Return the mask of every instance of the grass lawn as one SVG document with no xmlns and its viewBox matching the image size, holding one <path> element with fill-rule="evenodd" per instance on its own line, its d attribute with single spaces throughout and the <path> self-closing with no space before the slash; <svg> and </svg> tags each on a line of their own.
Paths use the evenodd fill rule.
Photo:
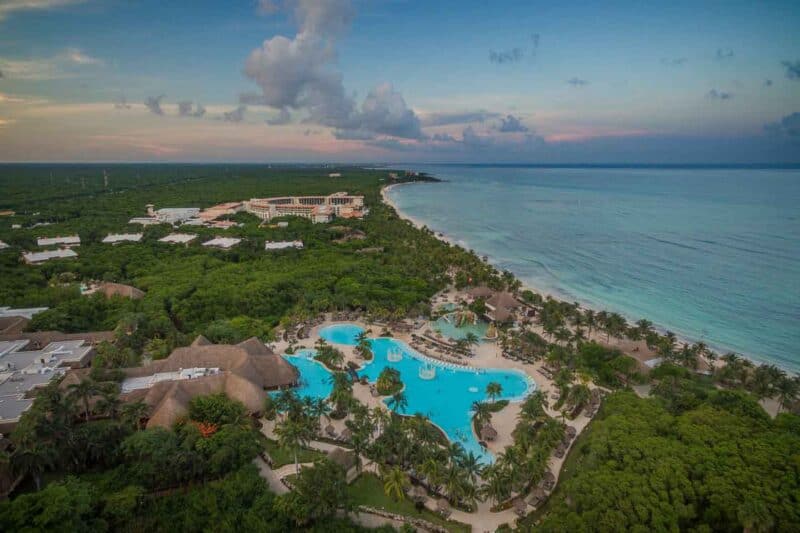
<svg viewBox="0 0 800 533">
<path fill-rule="evenodd" d="M 269 439 L 265 439 L 265 446 L 267 451 L 273 462 L 273 468 L 278 468 L 288 464 L 294 464 L 294 456 L 292 451 L 280 446 L 277 441 Z M 326 456 L 320 451 L 302 448 L 298 452 L 297 458 L 299 463 L 304 463 L 313 462 Z"/>
<path fill-rule="evenodd" d="M 407 500 L 397 502 L 385 494 L 382 481 L 372 473 L 364 473 L 348 487 L 352 501 L 356 505 L 363 505 L 414 518 L 420 518 L 444 527 L 453 532 L 471 532 L 471 527 L 465 524 L 445 519 L 439 515 L 427 509 L 417 510 L 413 501 Z"/>
</svg>

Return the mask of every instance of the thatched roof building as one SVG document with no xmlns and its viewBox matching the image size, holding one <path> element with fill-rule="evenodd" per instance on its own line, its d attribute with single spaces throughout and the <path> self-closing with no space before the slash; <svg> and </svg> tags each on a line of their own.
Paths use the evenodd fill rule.
<svg viewBox="0 0 800 533">
<path fill-rule="evenodd" d="M 340 448 L 335 448 L 328 453 L 328 459 L 342 467 L 345 471 L 349 471 L 356 463 L 356 458 L 354 453 Z"/>
<path fill-rule="evenodd" d="M 487 317 L 496 322 L 503 322 L 507 321 L 513 317 L 513 310 L 521 305 L 510 292 L 498 292 L 486 301 Z"/>
<path fill-rule="evenodd" d="M 539 505 L 544 502 L 547 496 L 545 490 L 540 486 L 535 486 L 529 495 L 527 500 L 529 504 L 535 507 Z"/>
<path fill-rule="evenodd" d="M 132 286 L 118 283 L 107 282 L 103 282 L 96 287 L 95 291 L 104 294 L 106 297 L 110 298 L 114 296 L 119 296 L 137 300 L 142 299 L 145 295 L 144 291 Z"/>
<path fill-rule="evenodd" d="M 473 298 L 489 298 L 495 294 L 494 290 L 486 286 L 480 286 L 469 289 L 467 292 Z"/>
<path fill-rule="evenodd" d="M 515 513 L 519 516 L 524 516 L 527 511 L 527 504 L 522 497 L 517 497 L 513 502 L 513 506 Z"/>
<path fill-rule="evenodd" d="M 483 425 L 480 432 L 480 436 L 481 440 L 486 441 L 493 441 L 498 437 L 498 433 L 494 427 L 487 423 Z"/>
<path fill-rule="evenodd" d="M 148 427 L 159 426 L 170 427 L 187 412 L 189 403 L 193 397 L 223 392 L 232 399 L 239 401 L 252 413 L 260 412 L 266 395 L 266 391 L 295 385 L 299 377 L 298 370 L 280 356 L 275 354 L 255 337 L 236 345 L 215 345 L 200 335 L 189 347 L 176 348 L 169 357 L 146 366 L 124 369 L 127 378 L 123 383 L 122 399 L 126 401 L 142 400 L 152 409 Z M 186 370 L 195 370 L 187 377 Z"/>
</svg>

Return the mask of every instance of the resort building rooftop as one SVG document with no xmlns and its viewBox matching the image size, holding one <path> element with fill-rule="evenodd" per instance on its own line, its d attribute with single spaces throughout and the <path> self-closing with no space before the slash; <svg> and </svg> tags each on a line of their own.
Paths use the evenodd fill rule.
<svg viewBox="0 0 800 533">
<path fill-rule="evenodd" d="M 221 237 L 217 237 L 213 239 L 206 242 L 202 243 L 203 246 L 220 248 L 223 249 L 228 249 L 240 243 L 242 239 L 236 238 Z"/>
<path fill-rule="evenodd" d="M 38 252 L 27 252 L 22 254 L 23 260 L 29 264 L 38 264 L 54 259 L 76 258 L 78 255 L 75 251 L 68 248 L 61 249 Z"/>
<path fill-rule="evenodd" d="M 61 376 L 65 372 L 67 367 L 83 367 L 89 362 L 94 352 L 93 347 L 82 340 L 66 341 L 47 344 L 43 349 L 27 351 L 29 340 L 17 340 L 15 341 L 0 341 L 0 431 L 7 432 L 15 425 L 19 418 L 33 403 L 35 389 L 49 383 L 53 378 Z"/>
<path fill-rule="evenodd" d="M 108 244 L 117 244 L 123 242 L 140 242 L 143 237 L 143 233 L 136 233 L 132 234 L 110 234 L 105 237 L 101 242 Z"/>
<path fill-rule="evenodd" d="M 303 249 L 304 245 L 302 241 L 266 241 L 265 246 L 265 250 L 278 250 L 290 248 Z"/>
<path fill-rule="evenodd" d="M 197 234 L 176 233 L 172 233 L 158 240 L 160 242 L 178 244 L 186 244 L 197 238 Z"/>
<path fill-rule="evenodd" d="M 0 241 L 0 250 L 8 248 L 9 246 L 8 244 L 1 240 Z"/>
<path fill-rule="evenodd" d="M 67 246 L 79 246 L 81 242 L 80 238 L 77 234 L 72 236 L 61 236 L 49 238 L 44 237 L 38 238 L 37 242 L 38 246 L 56 246 L 60 245 Z"/>
<path fill-rule="evenodd" d="M 11 317 L 23 317 L 28 319 L 32 319 L 34 315 L 44 311 L 48 310 L 48 307 L 24 308 L 20 308 L 0 307 L 0 318 Z"/>
<path fill-rule="evenodd" d="M 325 196 L 294 196 L 263 198 L 254 198 L 244 203 L 244 210 L 266 221 L 282 216 L 297 216 L 307 218 L 316 223 L 323 223 L 330 222 L 334 217 L 351 218 L 362 218 L 366 213 L 364 206 L 364 197 L 349 195 L 345 192 L 338 192 Z"/>
<path fill-rule="evenodd" d="M 161 223 L 159 220 L 153 217 L 134 217 L 129 220 L 128 224 L 137 224 L 145 226 L 150 225 L 156 225 Z"/>
</svg>

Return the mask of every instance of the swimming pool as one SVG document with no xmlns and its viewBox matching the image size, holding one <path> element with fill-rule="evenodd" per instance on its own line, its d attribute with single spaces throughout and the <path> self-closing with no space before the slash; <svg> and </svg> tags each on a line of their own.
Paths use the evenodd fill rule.
<svg viewBox="0 0 800 533">
<path fill-rule="evenodd" d="M 330 380 L 331 372 L 326 369 L 323 365 L 313 359 L 314 351 L 306 349 L 300 350 L 295 355 L 284 354 L 283 357 L 289 362 L 297 368 L 301 375 L 300 382 L 300 386 L 295 388 L 294 390 L 298 397 L 327 398 L 331 394 L 333 386 Z"/>
<path fill-rule="evenodd" d="M 486 333 L 488 329 L 488 323 L 480 320 L 475 324 L 469 324 L 458 327 L 454 321 L 455 317 L 453 313 L 440 318 L 431 324 L 432 330 L 440 332 L 445 339 L 449 339 L 460 340 L 465 338 L 470 332 L 476 335 L 481 341 L 485 340 Z"/>
<path fill-rule="evenodd" d="M 503 391 L 499 399 L 519 400 L 534 390 L 536 384 L 523 372 L 512 370 L 486 369 L 472 370 L 444 364 L 424 357 L 401 341 L 391 338 L 382 337 L 369 340 L 375 357 L 359 373 L 373 383 L 385 367 L 390 366 L 398 370 L 405 385 L 404 391 L 408 404 L 403 414 L 422 413 L 445 432 L 450 440 L 460 442 L 467 452 L 472 452 L 486 462 L 493 462 L 493 456 L 481 448 L 471 428 L 471 409 L 473 401 L 486 401 L 486 385 L 491 382 L 501 383 Z M 307 384 L 298 390 L 298 395 L 313 395 L 317 397 L 328 397 L 332 386 L 326 381 L 330 373 L 321 365 L 309 359 L 307 354 L 296 362 L 292 356 L 287 356 L 288 360 L 297 366 Z M 340 339 L 346 341 L 337 344 L 349 344 L 362 329 L 352 324 L 339 324 L 325 328 L 328 339 Z M 420 369 L 435 367 L 435 377 L 431 380 L 420 377 Z M 319 385 L 320 373 L 324 373 L 326 387 Z M 391 352 L 394 360 L 401 356 L 399 361 L 390 361 L 388 357 Z"/>
<path fill-rule="evenodd" d="M 321 329 L 319 333 L 320 337 L 330 343 L 354 346 L 357 344 L 357 336 L 362 333 L 364 329 L 354 324 L 335 324 Z"/>
</svg>

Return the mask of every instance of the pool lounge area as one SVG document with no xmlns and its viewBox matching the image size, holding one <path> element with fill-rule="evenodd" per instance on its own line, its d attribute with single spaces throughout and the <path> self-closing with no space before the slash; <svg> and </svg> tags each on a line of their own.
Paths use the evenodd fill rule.
<svg viewBox="0 0 800 533">
<path fill-rule="evenodd" d="M 485 369 L 465 367 L 441 362 L 418 353 L 402 341 L 388 337 L 370 338 L 374 359 L 366 363 L 358 373 L 374 383 L 384 367 L 390 366 L 398 370 L 405 385 L 404 393 L 408 404 L 402 414 L 421 413 L 442 429 L 451 441 L 461 443 L 467 452 L 472 452 L 486 463 L 493 462 L 493 456 L 481 447 L 471 428 L 471 409 L 473 402 L 487 400 L 486 385 L 491 382 L 501 383 L 503 391 L 499 398 L 517 402 L 536 389 L 535 383 L 523 372 L 515 370 Z M 301 374 L 301 386 L 296 390 L 299 396 L 328 397 L 332 388 L 328 380 L 330 373 L 324 366 L 313 360 L 313 350 L 303 350 L 294 355 L 285 355 L 288 361 L 296 365 Z M 331 344 L 355 345 L 355 338 L 364 330 L 353 324 L 336 324 L 322 329 L 319 335 Z"/>
</svg>

